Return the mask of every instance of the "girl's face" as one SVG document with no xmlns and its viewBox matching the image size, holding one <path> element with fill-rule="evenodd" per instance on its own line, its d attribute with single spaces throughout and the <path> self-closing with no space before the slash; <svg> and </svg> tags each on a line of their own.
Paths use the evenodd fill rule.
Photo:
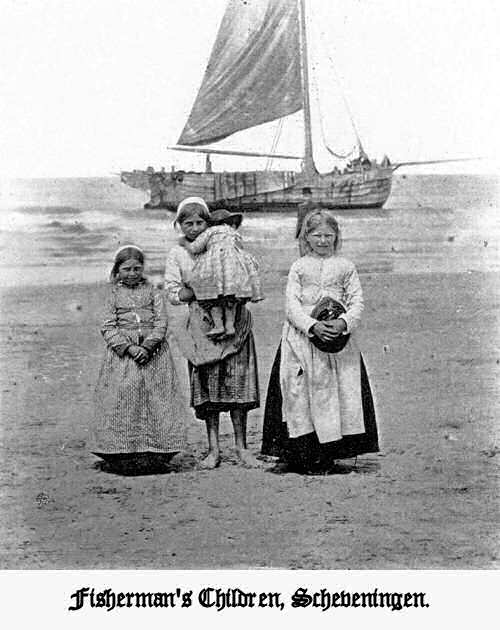
<svg viewBox="0 0 500 630">
<path fill-rule="evenodd" d="M 119 266 L 118 271 L 118 279 L 126 285 L 129 286 L 136 286 L 143 278 L 143 266 L 138 260 L 134 259 L 130 259 L 125 261 Z"/>
<path fill-rule="evenodd" d="M 207 221 L 204 218 L 197 214 L 193 214 L 184 219 L 180 225 L 182 233 L 183 233 L 187 240 L 192 241 L 208 227 Z"/>
<path fill-rule="evenodd" d="M 322 257 L 332 256 L 334 253 L 334 248 L 335 240 L 337 235 L 334 229 L 328 225 L 326 221 L 323 220 L 306 235 L 306 240 L 314 253 Z"/>
</svg>

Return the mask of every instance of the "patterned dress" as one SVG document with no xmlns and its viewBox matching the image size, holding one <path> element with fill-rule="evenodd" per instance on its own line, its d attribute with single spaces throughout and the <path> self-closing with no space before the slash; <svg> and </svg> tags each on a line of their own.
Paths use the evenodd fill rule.
<svg viewBox="0 0 500 630">
<path fill-rule="evenodd" d="M 256 352 L 251 326 L 251 315 L 244 305 L 239 305 L 236 317 L 235 325 L 237 332 L 241 330 L 245 331 L 242 335 L 225 341 L 222 349 L 218 351 L 221 359 L 214 361 L 212 354 L 207 352 L 208 359 L 206 364 L 194 365 L 190 362 L 189 371 L 191 402 L 198 418 L 205 419 L 209 414 L 238 408 L 248 410 L 259 407 L 260 402 Z M 192 273 L 194 258 L 185 247 L 180 245 L 172 248 L 167 256 L 165 270 L 165 291 L 169 304 L 177 306 L 176 311 L 182 311 L 182 315 L 177 317 L 176 326 L 169 329 L 168 338 L 188 359 L 192 354 L 192 345 L 186 342 L 187 321 L 190 313 L 200 308 L 195 301 L 191 303 L 188 308 L 184 305 L 178 308 L 182 304 L 179 298 L 179 292 L 183 287 L 192 286 Z M 214 346 L 222 345 L 214 341 Z"/>
<path fill-rule="evenodd" d="M 224 224 L 207 228 L 191 243 L 186 242 L 185 247 L 192 254 L 197 255 L 191 272 L 191 286 L 198 301 L 214 300 L 223 296 L 233 296 L 237 298 L 251 300 L 255 302 L 263 299 L 261 292 L 260 279 L 258 273 L 258 263 L 252 255 L 243 250 L 241 235 L 232 227 Z"/>
<path fill-rule="evenodd" d="M 104 454 L 153 452 L 158 453 L 177 452 L 184 449 L 186 444 L 186 420 L 191 414 L 180 392 L 180 383 L 165 337 L 167 322 L 163 296 L 149 282 L 145 281 L 135 287 L 129 287 L 119 282 L 110 286 L 106 306 L 106 316 L 101 331 L 107 345 L 96 388 L 95 415 L 91 451 Z M 141 345 L 151 352 L 151 359 L 142 367 L 126 352 L 130 345 Z"/>
</svg>

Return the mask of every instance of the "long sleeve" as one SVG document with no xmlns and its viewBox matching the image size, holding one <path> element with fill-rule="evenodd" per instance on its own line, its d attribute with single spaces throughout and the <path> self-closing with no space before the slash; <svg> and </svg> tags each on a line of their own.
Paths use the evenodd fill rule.
<svg viewBox="0 0 500 630">
<path fill-rule="evenodd" d="M 153 310 L 154 316 L 153 325 L 153 329 L 146 337 L 141 345 L 149 351 L 151 351 L 164 339 L 167 326 L 167 317 L 164 299 L 160 292 L 156 291 L 155 290 L 153 298 Z"/>
<path fill-rule="evenodd" d="M 302 289 L 299 275 L 295 266 L 291 267 L 288 277 L 286 292 L 286 317 L 291 324 L 308 336 L 311 327 L 316 323 L 316 320 L 304 312 L 301 299 Z"/>
<path fill-rule="evenodd" d="M 164 284 L 164 288 L 166 297 L 169 302 L 174 305 L 178 305 L 182 303 L 179 297 L 179 292 L 185 285 L 182 278 L 181 271 L 181 267 L 174 248 L 167 256 L 165 265 Z"/>
<path fill-rule="evenodd" d="M 198 236 L 195 240 L 191 242 L 185 241 L 184 246 L 188 252 L 194 255 L 201 253 L 206 250 L 209 241 L 213 234 L 213 228 L 208 228 Z"/>
<path fill-rule="evenodd" d="M 116 311 L 114 291 L 111 289 L 108 294 L 105 304 L 104 322 L 101 327 L 101 332 L 107 345 L 120 356 L 124 356 L 131 343 L 124 334 L 123 335 L 118 326 L 117 315 Z"/>
<path fill-rule="evenodd" d="M 351 263 L 344 277 L 344 290 L 346 305 L 346 313 L 339 317 L 346 322 L 347 328 L 346 333 L 350 333 L 358 325 L 364 308 L 363 295 L 361 285 L 357 271 L 353 264 Z"/>
</svg>

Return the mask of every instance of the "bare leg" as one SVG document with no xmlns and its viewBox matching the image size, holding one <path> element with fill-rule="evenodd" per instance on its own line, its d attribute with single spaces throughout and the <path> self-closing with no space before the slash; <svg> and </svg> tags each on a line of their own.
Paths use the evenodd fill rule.
<svg viewBox="0 0 500 630">
<path fill-rule="evenodd" d="M 235 336 L 235 320 L 236 302 L 229 301 L 225 305 L 224 311 L 225 317 L 225 331 L 227 336 Z"/>
<path fill-rule="evenodd" d="M 205 420 L 206 424 L 208 443 L 208 454 L 200 463 L 200 467 L 206 469 L 213 469 L 219 466 L 220 462 L 219 437 L 219 413 L 214 413 Z"/>
<path fill-rule="evenodd" d="M 213 337 L 218 336 L 224 334 L 225 330 L 223 319 L 223 306 L 219 304 L 210 307 L 210 314 L 214 324 L 213 328 L 207 332 L 207 337 Z"/>
<path fill-rule="evenodd" d="M 235 447 L 236 453 L 239 459 L 245 466 L 253 468 L 254 467 L 259 467 L 259 463 L 247 449 L 246 438 L 247 412 L 246 410 L 238 409 L 233 409 L 230 413 L 233 426 L 235 441 Z"/>
</svg>

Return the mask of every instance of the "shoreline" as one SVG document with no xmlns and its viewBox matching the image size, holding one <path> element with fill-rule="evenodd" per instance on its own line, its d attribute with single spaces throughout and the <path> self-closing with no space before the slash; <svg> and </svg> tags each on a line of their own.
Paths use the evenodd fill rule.
<svg viewBox="0 0 500 630">
<path fill-rule="evenodd" d="M 381 453 L 358 458 L 356 472 L 344 476 L 304 477 L 293 474 L 278 476 L 264 471 L 242 469 L 233 454 L 230 423 L 224 414 L 221 424 L 222 466 L 215 471 L 199 471 L 195 465 L 207 448 L 203 423 L 190 419 L 188 429 L 189 451 L 177 456 L 170 474 L 127 477 L 106 473 L 86 448 L 94 385 L 104 347 L 99 332 L 101 299 L 106 283 L 11 288 L 3 292 L 0 355 L 8 369 L 2 372 L 2 406 L 0 566 L 5 569 L 173 569 L 204 568 L 388 569 L 436 568 L 443 569 L 500 568 L 498 539 L 499 505 L 498 498 L 500 436 L 496 421 L 499 407 L 500 347 L 497 273 L 411 274 L 370 273 L 361 275 L 366 306 L 358 337 L 374 391 L 380 433 Z M 266 286 L 267 300 L 251 307 L 259 365 L 261 408 L 249 414 L 248 441 L 254 455 L 260 450 L 262 417 L 269 371 L 279 340 L 283 318 L 285 276 L 277 271 Z"/>
<path fill-rule="evenodd" d="M 422 277 L 431 276 L 438 277 L 442 276 L 477 275 L 499 275 L 493 270 L 471 269 L 444 271 L 437 271 L 433 270 L 409 272 L 405 270 L 382 269 L 383 265 L 376 267 L 363 269 L 363 265 L 357 265 L 358 272 L 361 279 L 369 277 Z M 0 294 L 6 295 L 20 291 L 29 291 L 46 289 L 69 288 L 81 287 L 83 291 L 92 287 L 99 288 L 106 286 L 109 282 L 103 278 L 102 270 L 100 268 L 97 274 L 98 278 L 94 281 L 84 281 L 69 279 L 66 281 L 56 281 L 50 282 L 49 280 L 30 284 L 17 283 L 9 284 L 0 284 Z M 146 271 L 145 275 L 152 283 L 161 288 L 163 280 L 163 272 L 156 269 L 151 274 Z M 283 276 L 282 272 L 279 270 L 272 273 Z M 63 268 L 66 265 L 58 265 Z"/>
</svg>

